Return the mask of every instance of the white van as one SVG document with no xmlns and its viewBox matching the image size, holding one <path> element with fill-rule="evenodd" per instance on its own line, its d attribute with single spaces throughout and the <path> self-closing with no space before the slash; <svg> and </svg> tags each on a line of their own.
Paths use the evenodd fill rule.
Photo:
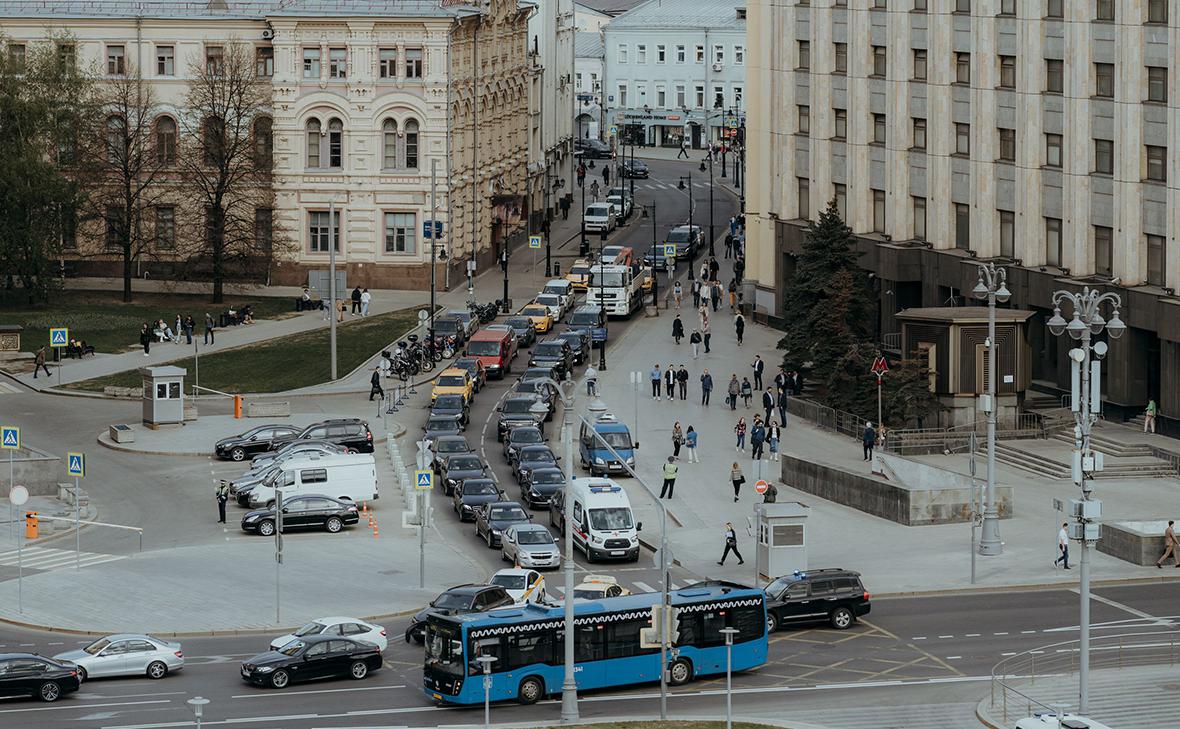
<svg viewBox="0 0 1180 729">
<path fill-rule="evenodd" d="M 275 500 L 276 487 L 282 490 L 284 497 L 307 493 L 320 494 L 356 502 L 375 500 L 379 498 L 374 454 L 335 454 L 327 455 L 313 454 L 306 457 L 291 458 L 249 493 L 249 508 L 258 508 L 271 505 Z"/>
<path fill-rule="evenodd" d="M 609 233 L 617 227 L 617 218 L 613 205 L 605 202 L 591 204 L 587 206 L 584 213 L 584 226 L 585 232 L 600 232 L 605 231 Z"/>
<path fill-rule="evenodd" d="M 618 484 L 608 478 L 576 478 L 567 489 L 566 497 L 574 499 L 573 510 L 573 539 L 575 546 L 585 552 L 588 561 L 609 560 L 638 561 L 640 548 L 638 533 L 640 526 L 636 522 L 626 491 Z"/>
<path fill-rule="evenodd" d="M 562 297 L 566 309 L 569 310 L 573 306 L 575 299 L 575 295 L 572 283 L 564 278 L 553 279 L 548 281 L 540 293 L 547 294 L 554 294 Z"/>
</svg>

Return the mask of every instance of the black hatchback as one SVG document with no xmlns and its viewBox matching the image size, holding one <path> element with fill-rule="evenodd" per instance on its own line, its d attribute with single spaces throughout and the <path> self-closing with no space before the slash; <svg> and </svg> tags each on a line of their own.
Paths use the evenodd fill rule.
<svg viewBox="0 0 1180 729">
<path fill-rule="evenodd" d="M 589 357 L 592 344 L 592 338 L 589 330 L 572 328 L 556 335 L 556 338 L 566 341 L 570 346 L 572 350 L 574 359 L 574 364 L 579 365 L 583 364 Z"/>
<path fill-rule="evenodd" d="M 273 439 L 271 449 L 276 450 L 292 440 L 323 440 L 359 453 L 371 453 L 375 450 L 373 436 L 366 421 L 354 417 L 321 421 L 313 424 L 294 435 Z"/>
<path fill-rule="evenodd" d="M 838 568 L 797 571 L 775 579 L 765 587 L 768 632 L 773 632 L 785 623 L 826 621 L 835 629 L 847 629 L 861 616 L 868 614 L 871 610 L 870 595 L 863 585 L 858 572 Z"/>
<path fill-rule="evenodd" d="M 2 653 L 0 657 L 0 696 L 32 696 L 46 702 L 56 701 L 64 695 L 78 690 L 82 682 L 78 667 L 72 663 L 50 659 L 36 654 L 26 653 Z"/>
<path fill-rule="evenodd" d="M 359 522 L 359 513 L 354 503 L 322 495 L 309 494 L 290 497 L 284 500 L 283 513 L 283 531 L 294 529 L 322 529 L 330 533 L 337 533 L 345 526 L 354 525 Z M 255 533 L 263 536 L 273 536 L 276 528 L 276 512 L 274 508 L 253 510 L 243 516 L 241 523 L 243 531 Z"/>
<path fill-rule="evenodd" d="M 241 461 L 250 456 L 269 451 L 276 447 L 275 443 L 279 440 L 284 444 L 297 437 L 301 429 L 295 426 L 287 425 L 263 425 L 251 429 L 241 434 L 221 439 L 215 445 L 215 454 L 218 458 L 236 461 Z"/>
<path fill-rule="evenodd" d="M 353 640 L 339 636 L 311 635 L 293 640 L 277 651 L 267 651 L 244 661 L 241 668 L 241 677 L 252 684 L 281 689 L 294 682 L 347 677 L 358 680 L 366 678 L 371 672 L 380 669 L 383 661 L 380 650 L 375 644 Z"/>
</svg>

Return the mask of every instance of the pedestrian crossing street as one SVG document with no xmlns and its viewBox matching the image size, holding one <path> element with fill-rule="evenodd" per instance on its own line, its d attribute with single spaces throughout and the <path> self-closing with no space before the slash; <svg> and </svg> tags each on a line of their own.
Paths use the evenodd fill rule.
<svg viewBox="0 0 1180 729">
<path fill-rule="evenodd" d="M 47 571 L 66 568 L 74 568 L 76 563 L 84 567 L 125 559 L 127 555 L 88 552 L 82 551 L 77 559 L 75 550 L 50 548 L 35 546 L 26 546 L 18 553 L 16 549 L 0 552 L 0 567 L 18 568 L 18 563 L 27 571 Z"/>
</svg>

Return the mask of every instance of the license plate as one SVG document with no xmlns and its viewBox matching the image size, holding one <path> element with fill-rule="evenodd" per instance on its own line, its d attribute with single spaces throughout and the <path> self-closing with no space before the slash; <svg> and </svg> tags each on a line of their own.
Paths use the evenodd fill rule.
<svg viewBox="0 0 1180 729">
<path fill-rule="evenodd" d="M 613 556 L 623 556 L 626 552 L 622 550 L 612 550 L 610 554 Z"/>
</svg>

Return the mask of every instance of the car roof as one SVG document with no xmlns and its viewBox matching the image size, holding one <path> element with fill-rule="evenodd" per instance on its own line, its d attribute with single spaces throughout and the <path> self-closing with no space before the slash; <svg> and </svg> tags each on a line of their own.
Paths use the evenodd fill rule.
<svg viewBox="0 0 1180 729">
<path fill-rule="evenodd" d="M 346 616 L 329 616 L 311 619 L 307 622 L 315 622 L 329 624 L 348 622 L 353 622 L 371 625 L 369 622 L 359 618 Z"/>
<path fill-rule="evenodd" d="M 510 439 L 514 433 L 523 432 L 531 430 L 535 430 L 541 432 L 540 426 L 535 425 L 518 425 L 520 426 L 513 427 L 509 436 Z M 540 445 L 539 443 L 534 445 Z"/>
<path fill-rule="evenodd" d="M 511 527 L 519 532 L 522 531 L 529 531 L 544 532 L 548 533 L 548 529 L 545 525 L 533 522 L 527 522 L 529 523 L 516 524 Z"/>
<path fill-rule="evenodd" d="M 60 662 L 53 658 L 35 653 L 0 653 L 0 661 L 19 659 L 35 659 L 47 661 L 56 665 L 60 665 Z"/>
<path fill-rule="evenodd" d="M 520 502 L 516 501 L 499 501 L 489 503 L 488 506 L 493 507 L 499 506 L 500 507 L 515 507 L 522 508 Z"/>
<path fill-rule="evenodd" d="M 443 442 L 448 442 L 463 441 L 466 445 L 470 446 L 466 439 L 466 436 L 462 435 L 446 435 L 440 436 L 435 440 L 436 444 Z"/>
<path fill-rule="evenodd" d="M 539 398 L 536 393 L 524 393 L 512 392 L 505 398 L 505 402 L 512 401 L 524 401 L 526 400 L 532 402 L 539 400 Z"/>
<path fill-rule="evenodd" d="M 469 375 L 468 371 L 464 369 L 452 366 L 445 369 L 440 372 L 440 377 L 444 375 L 459 375 L 457 376 Z"/>
<path fill-rule="evenodd" d="M 491 588 L 503 590 L 502 586 L 486 584 L 476 584 L 472 583 L 451 587 L 444 591 L 444 594 L 448 593 L 455 594 L 476 595 Z"/>
</svg>

